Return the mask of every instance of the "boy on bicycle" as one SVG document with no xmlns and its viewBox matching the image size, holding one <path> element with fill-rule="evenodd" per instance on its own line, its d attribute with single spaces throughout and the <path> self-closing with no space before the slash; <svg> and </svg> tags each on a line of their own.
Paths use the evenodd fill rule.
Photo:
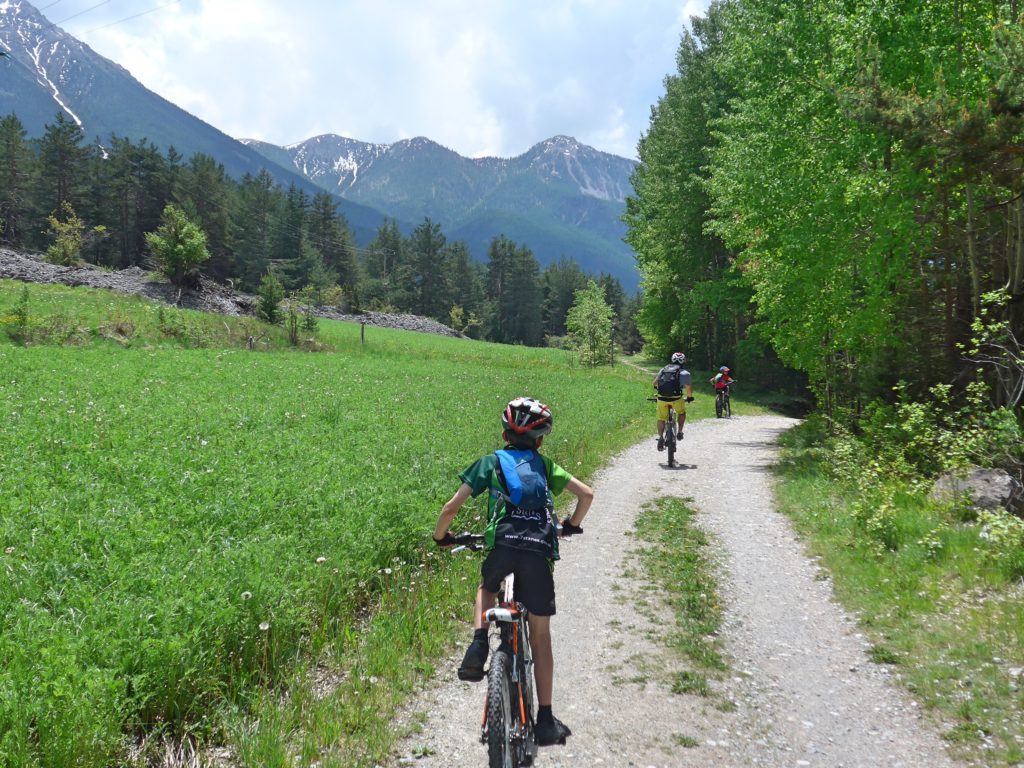
<svg viewBox="0 0 1024 768">
<path fill-rule="evenodd" d="M 692 375 L 682 367 L 685 362 L 685 353 L 676 352 L 671 355 L 670 363 L 663 367 L 654 379 L 653 386 L 657 392 L 657 451 L 663 451 L 665 446 L 664 439 L 665 426 L 669 416 L 669 405 L 675 409 L 677 416 L 677 439 L 682 439 L 684 426 L 686 419 L 686 403 L 693 402 Z"/>
<path fill-rule="evenodd" d="M 556 613 L 553 566 L 558 557 L 558 533 L 552 497 L 566 489 L 578 499 L 573 514 L 561 521 L 562 537 L 582 532 L 581 524 L 593 500 L 593 490 L 537 451 L 552 428 L 552 415 L 549 407 L 533 398 L 520 397 L 510 401 L 502 415 L 504 450 L 482 457 L 459 475 L 463 483 L 442 509 L 432 536 L 437 546 L 446 547 L 454 543 L 448 529 L 466 500 L 488 491 L 488 525 L 485 535 L 485 551 L 475 608 L 474 637 L 457 672 L 461 680 L 481 681 L 489 651 L 483 612 L 495 603 L 500 582 L 509 574 L 514 572 L 516 599 L 527 606 L 538 703 L 535 737 L 539 747 L 563 743 L 572 731 L 552 715 L 553 659 L 549 619 Z M 511 503 L 510 476 L 524 498 L 530 492 L 540 499 L 541 506 Z"/>
</svg>

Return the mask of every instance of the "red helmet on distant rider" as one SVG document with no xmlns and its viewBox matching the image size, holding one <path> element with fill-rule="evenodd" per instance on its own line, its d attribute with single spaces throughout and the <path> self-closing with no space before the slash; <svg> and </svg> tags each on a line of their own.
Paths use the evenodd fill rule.
<svg viewBox="0 0 1024 768">
<path fill-rule="evenodd" d="M 519 436 L 524 436 L 536 439 L 551 432 L 553 423 L 551 410 L 547 405 L 535 399 L 527 397 L 518 397 L 508 403 L 502 417 L 502 425 L 505 430 Z"/>
<path fill-rule="evenodd" d="M 676 364 L 684 364 L 686 360 L 685 354 L 681 352 L 674 352 L 671 356 L 671 363 Z"/>
</svg>

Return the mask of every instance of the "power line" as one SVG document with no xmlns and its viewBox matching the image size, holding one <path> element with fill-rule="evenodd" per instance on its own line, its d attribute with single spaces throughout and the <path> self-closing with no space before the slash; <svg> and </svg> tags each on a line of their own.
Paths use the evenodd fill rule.
<svg viewBox="0 0 1024 768">
<path fill-rule="evenodd" d="M 54 25 L 59 25 L 71 20 L 102 6 L 107 4 L 113 0 L 102 0 L 102 2 L 96 4 L 57 22 L 53 22 Z"/>
<path fill-rule="evenodd" d="M 182 0 L 172 0 L 170 2 L 163 4 L 113 22 L 99 26 L 79 34 L 85 35 L 120 24 L 168 7 L 177 4 Z"/>
<path fill-rule="evenodd" d="M 90 29 L 73 36 L 79 37 L 126 22 L 168 7 L 174 5 L 179 4 L 182 0 L 170 0 L 172 1 L 153 7 L 146 10 Z M 103 1 L 65 18 L 57 22 L 47 20 L 43 28 L 54 28 L 111 2 L 113 0 L 103 0 Z M 36 10 L 42 11 L 64 1 L 56 0 L 55 1 Z"/>
</svg>

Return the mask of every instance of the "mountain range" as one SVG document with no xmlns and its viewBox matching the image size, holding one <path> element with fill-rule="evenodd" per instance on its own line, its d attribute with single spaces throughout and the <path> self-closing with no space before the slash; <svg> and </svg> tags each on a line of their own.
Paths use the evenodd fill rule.
<svg viewBox="0 0 1024 768">
<path fill-rule="evenodd" d="M 151 142 L 163 150 L 172 147 L 187 158 L 198 151 L 217 159 L 234 178 L 266 168 L 280 184 L 333 193 L 361 245 L 370 240 L 385 217 L 396 219 L 407 233 L 426 217 L 440 224 L 448 240 L 464 240 L 477 259 L 484 259 L 490 239 L 501 234 L 531 249 L 543 265 L 568 256 L 589 273 L 611 273 L 631 292 L 639 281 L 632 251 L 622 240 L 626 229 L 621 219 L 635 161 L 604 153 L 562 135 L 540 142 L 516 158 L 466 158 L 424 137 L 387 144 L 372 144 L 331 134 L 282 147 L 258 141 L 234 139 L 145 88 L 129 72 L 54 25 L 26 0 L 0 0 L 0 47 L 11 56 L 0 64 L 0 117 L 15 112 L 30 138 L 41 136 L 60 110 L 82 127 L 85 136 L 101 145 L 113 135 Z"/>
</svg>

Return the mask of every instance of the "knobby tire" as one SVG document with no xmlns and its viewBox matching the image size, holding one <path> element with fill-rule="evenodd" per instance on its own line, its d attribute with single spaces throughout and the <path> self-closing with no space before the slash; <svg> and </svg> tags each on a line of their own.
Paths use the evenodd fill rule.
<svg viewBox="0 0 1024 768">
<path fill-rule="evenodd" d="M 674 434 L 670 432 L 666 441 L 667 457 L 669 467 L 675 467 L 675 462 L 676 440 Z"/>
<path fill-rule="evenodd" d="M 715 407 L 716 417 L 720 419 L 723 415 L 723 397 L 721 393 L 716 395 Z"/>
<path fill-rule="evenodd" d="M 518 761 L 514 755 L 511 737 L 513 725 L 511 674 L 511 658 L 507 652 L 499 650 L 492 652 L 488 676 L 487 736 L 488 747 L 489 768 L 516 768 Z"/>
</svg>

